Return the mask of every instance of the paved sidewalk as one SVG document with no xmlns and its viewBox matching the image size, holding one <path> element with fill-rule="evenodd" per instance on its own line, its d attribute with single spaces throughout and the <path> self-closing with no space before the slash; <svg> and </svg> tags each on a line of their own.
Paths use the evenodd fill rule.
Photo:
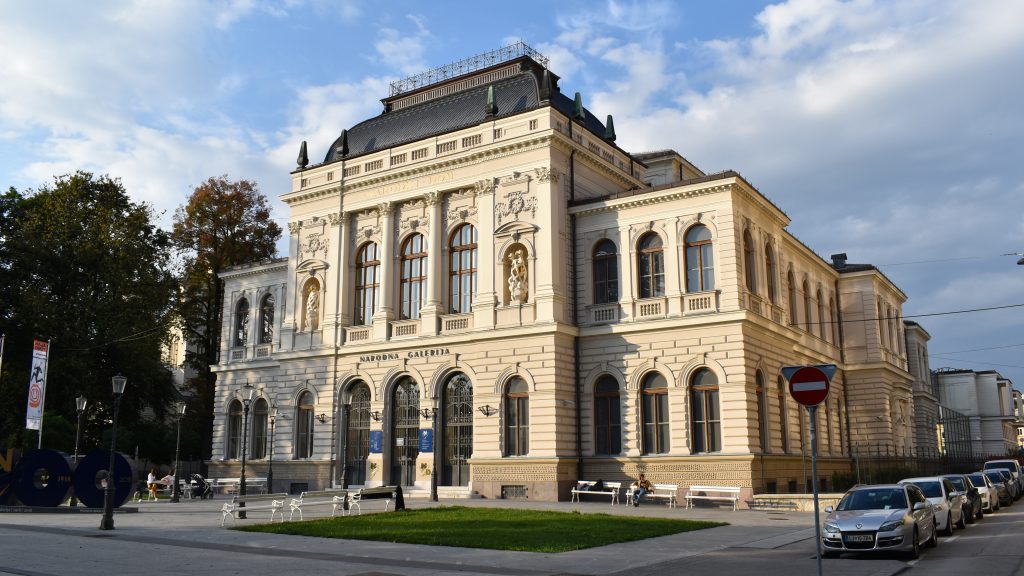
<svg viewBox="0 0 1024 576">
<path fill-rule="evenodd" d="M 680 573 L 697 574 L 748 574 L 791 576 L 815 573 L 812 514 L 794 512 L 733 511 L 725 508 L 671 509 L 658 503 L 636 507 L 595 502 L 557 503 L 475 499 L 432 502 L 415 499 L 405 500 L 409 508 L 452 505 L 538 509 L 729 522 L 728 526 L 559 554 L 499 551 L 350 540 L 334 540 L 242 532 L 220 528 L 222 498 L 213 500 L 184 500 L 176 505 L 166 501 L 131 503 L 125 507 L 138 509 L 138 513 L 116 513 L 114 531 L 98 531 L 100 514 L 0 513 L 0 574 L 44 575 L 111 574 L 271 574 L 275 575 L 316 573 L 378 575 L 496 574 L 514 576 L 553 574 L 631 575 Z M 845 563 L 830 567 L 829 574 L 890 575 L 906 568 L 907 564 L 894 560 L 870 560 L 863 564 Z M 269 512 L 259 510 L 237 524 L 268 522 Z M 329 516 L 329 511 L 314 508 L 305 518 Z"/>
</svg>

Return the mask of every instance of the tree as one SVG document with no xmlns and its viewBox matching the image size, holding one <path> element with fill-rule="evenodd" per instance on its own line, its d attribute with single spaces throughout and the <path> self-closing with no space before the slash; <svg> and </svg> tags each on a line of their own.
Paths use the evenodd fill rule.
<svg viewBox="0 0 1024 576">
<path fill-rule="evenodd" d="M 91 401 L 83 426 L 83 451 L 97 442 L 107 425 L 111 403 L 110 377 L 120 372 L 129 378 L 129 387 L 121 403 L 120 422 L 130 428 L 141 420 L 143 407 L 152 409 L 159 418 L 177 397 L 172 378 L 161 357 L 161 344 L 166 337 L 177 285 L 169 268 L 171 244 L 168 235 L 152 223 L 152 210 L 146 203 L 133 203 L 119 180 L 84 172 L 57 177 L 51 185 L 24 194 L 12 188 L 0 198 L 0 296 L 0 331 L 6 334 L 0 403 L 10 409 L 0 411 L 0 441 L 12 446 L 35 446 L 36 434 L 23 428 L 33 339 L 51 340 L 45 410 L 69 422 L 76 422 L 74 397 L 81 394 Z M 49 446 L 71 452 L 73 445 Z"/>
<path fill-rule="evenodd" d="M 194 189 L 186 204 L 175 212 L 172 238 L 182 260 L 181 281 L 182 291 L 179 306 L 187 347 L 186 360 L 199 375 L 189 381 L 198 396 L 199 412 L 205 420 L 201 427 L 205 458 L 210 456 L 213 415 L 213 394 L 217 377 L 210 367 L 218 363 L 222 324 L 222 284 L 218 275 L 228 267 L 274 258 L 282 230 L 271 218 L 269 203 L 256 184 L 247 180 L 231 181 L 225 175 L 209 179 Z"/>
</svg>

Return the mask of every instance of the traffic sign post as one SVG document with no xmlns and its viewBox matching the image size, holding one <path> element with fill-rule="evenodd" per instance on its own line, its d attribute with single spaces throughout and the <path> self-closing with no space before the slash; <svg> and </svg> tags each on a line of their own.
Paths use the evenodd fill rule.
<svg viewBox="0 0 1024 576">
<path fill-rule="evenodd" d="M 797 366 L 783 367 L 781 371 L 789 383 L 790 395 L 794 400 L 807 408 L 808 415 L 811 446 L 812 480 L 815 524 L 815 536 L 817 556 L 817 575 L 822 576 L 822 559 L 817 464 L 816 411 L 818 406 L 827 398 L 830 388 L 830 381 L 836 370 L 836 365 L 818 365 L 816 366 Z"/>
</svg>

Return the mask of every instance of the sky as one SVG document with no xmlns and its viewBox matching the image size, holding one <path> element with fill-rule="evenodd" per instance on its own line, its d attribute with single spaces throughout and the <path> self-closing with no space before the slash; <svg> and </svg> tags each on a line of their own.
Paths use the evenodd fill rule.
<svg viewBox="0 0 1024 576">
<path fill-rule="evenodd" d="M 619 145 L 630 153 L 673 148 L 707 173 L 735 169 L 791 217 L 789 231 L 824 258 L 845 251 L 851 262 L 875 264 L 909 296 L 903 314 L 930 332 L 930 366 L 999 371 L 1024 391 L 1024 306 L 1024 280 L 1024 269 L 1010 253 L 1024 251 L 1024 3 L 1017 0 L 787 1 L 586 1 L 484 3 L 338 0 L 108 1 L 0 2 L 0 187 L 31 191 L 79 169 L 120 178 L 134 200 L 150 203 L 165 228 L 196 185 L 213 176 L 253 180 L 273 202 L 275 217 L 283 227 L 288 213 L 276 197 L 288 191 L 300 141 L 308 140 L 310 160 L 319 161 L 341 130 L 380 113 L 389 82 L 521 40 L 548 57 L 565 93 L 582 92 L 585 104 L 598 118 L 613 114 Z"/>
</svg>

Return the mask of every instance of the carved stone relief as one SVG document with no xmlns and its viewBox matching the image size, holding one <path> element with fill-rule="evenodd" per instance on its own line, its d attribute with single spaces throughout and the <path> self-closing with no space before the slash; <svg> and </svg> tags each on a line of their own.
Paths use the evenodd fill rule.
<svg viewBox="0 0 1024 576">
<path fill-rule="evenodd" d="M 536 217 L 537 204 L 537 199 L 525 190 L 515 190 L 507 192 L 504 196 L 504 200 L 495 204 L 495 220 L 497 225 L 500 225 L 507 221 L 518 220 L 521 214 L 528 214 L 532 218 Z"/>
</svg>

